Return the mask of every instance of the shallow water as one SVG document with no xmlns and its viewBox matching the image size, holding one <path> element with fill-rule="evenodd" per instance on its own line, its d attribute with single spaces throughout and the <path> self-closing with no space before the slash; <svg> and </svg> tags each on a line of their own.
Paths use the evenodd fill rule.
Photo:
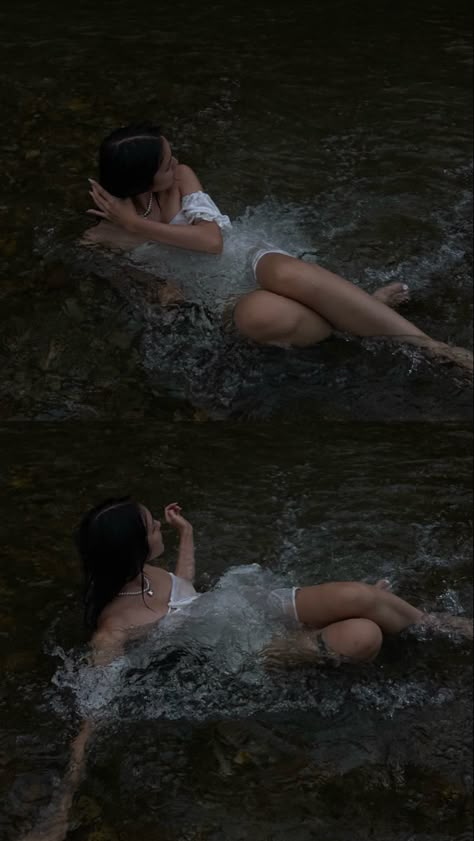
<svg viewBox="0 0 474 841">
<path fill-rule="evenodd" d="M 124 670 L 98 688 L 84 670 L 78 683 L 78 569 L 69 536 L 85 506 L 101 496 L 130 490 L 157 511 L 177 493 L 196 529 L 199 590 L 211 590 L 230 565 L 258 564 L 279 582 L 304 584 L 336 578 L 391 579 L 395 590 L 429 609 L 472 615 L 470 532 L 471 436 L 466 426 L 400 425 L 301 424 L 296 435 L 293 423 L 261 424 L 8 424 L 1 429 L 3 538 L 1 651 L 5 675 L 1 738 L 4 751 L 2 825 L 9 840 L 39 815 L 65 767 L 69 739 L 86 699 L 105 719 L 93 745 L 87 773 L 73 808 L 71 838 L 84 838 L 101 825 L 115 837 L 138 838 L 151 831 L 167 838 L 285 838 L 297 830 L 303 840 L 318 834 L 337 839 L 366 838 L 369 821 L 377 839 L 406 839 L 416 826 L 425 839 L 462 838 L 469 824 L 470 735 L 472 644 L 446 634 L 426 639 L 412 636 L 388 643 L 380 661 L 364 669 L 324 668 L 319 671 L 266 674 L 254 657 L 255 638 L 267 629 L 232 620 L 230 628 L 201 625 L 181 636 L 178 648 L 154 633 L 136 648 Z M 173 564 L 173 538 L 167 534 L 166 564 Z M 238 606 L 238 597 L 224 607 Z"/>
<path fill-rule="evenodd" d="M 370 290 L 390 280 L 408 281 L 414 296 L 405 314 L 437 338 L 472 347 L 471 216 L 472 175 L 469 22 L 468 5 L 418 4 L 404 11 L 373 3 L 353 9 L 326 3 L 276 11 L 271 4 L 260 4 L 258 15 L 242 6 L 194 8 L 185 0 L 161 10 L 149 4 L 135 11 L 120 0 L 106 11 L 84 3 L 65 18 L 60 5 L 50 0 L 40 10 L 26 1 L 2 11 L 0 75 L 4 103 L 4 130 L 0 147 L 5 159 L 0 250 L 4 292 L 10 293 L 2 307 L 5 342 L 0 350 L 4 371 L 2 418 L 116 416 L 119 404 L 139 417 L 185 401 L 218 417 L 242 414 L 286 411 L 283 394 L 309 399 L 312 416 L 335 388 L 335 414 L 377 420 L 383 416 L 372 395 L 382 393 L 387 417 L 465 419 L 470 413 L 471 394 L 449 384 L 453 372 L 420 369 L 416 354 L 403 357 L 378 342 L 369 352 L 356 343 L 348 348 L 339 342 L 314 350 L 309 364 L 290 352 L 273 358 L 224 340 L 213 322 L 193 310 L 151 317 L 145 301 L 131 309 L 127 285 L 114 295 L 98 253 L 86 259 L 71 245 L 87 224 L 87 175 L 94 174 L 97 143 L 107 129 L 142 116 L 159 119 L 181 158 L 194 166 L 217 203 L 236 221 L 230 257 L 216 260 L 179 254 L 151 260 L 156 274 L 172 275 L 207 301 L 242 287 L 242 260 L 233 257 L 257 234 L 341 273 Z M 115 277 L 124 273 L 122 260 L 114 258 Z M 127 389 L 124 376 L 136 385 Z"/>
<path fill-rule="evenodd" d="M 408 8 L 378 2 L 359 5 L 294 3 L 284 10 L 269 2 L 198 5 L 181 0 L 171 6 L 85 3 L 69 9 L 53 0 L 37 4 L 23 0 L 0 10 L 0 89 L 3 107 L 0 260 L 1 465 L 2 537 L 0 648 L 4 677 L 0 702 L 0 835 L 11 841 L 37 822 L 60 783 L 85 696 L 97 702 L 97 691 L 80 666 L 79 575 L 69 536 L 84 508 L 111 493 L 130 492 L 157 509 L 177 496 L 196 527 L 199 589 L 210 591 L 232 565 L 258 564 L 279 582 L 304 584 L 336 578 L 391 579 L 396 591 L 426 608 L 472 616 L 471 391 L 457 372 L 383 342 L 362 343 L 342 338 L 305 352 L 251 349 L 217 326 L 212 311 L 217 293 L 232 294 L 242 281 L 241 246 L 258 236 L 341 273 L 370 290 L 390 280 L 407 280 L 414 294 L 405 314 L 439 338 L 472 347 L 471 210 L 472 183 L 470 7 L 422 0 Z M 472 831 L 472 644 L 449 635 L 388 641 L 380 660 L 365 669 L 329 669 L 268 675 L 254 658 L 255 643 L 266 638 L 268 626 L 234 621 L 214 647 L 186 637 L 178 653 L 153 635 L 138 648 L 110 688 L 106 717 L 96 736 L 71 815 L 70 841 L 243 841 L 311 841 L 467 841 Z M 129 275 L 128 260 L 76 248 L 88 205 L 86 177 L 94 174 L 96 144 L 107 130 L 142 116 L 160 119 L 181 160 L 192 164 L 218 205 L 236 221 L 227 255 L 219 261 L 171 254 L 147 261 L 146 271 L 181 282 L 189 301 L 176 311 L 150 305 L 155 289 L 145 277 Z M 240 588 L 229 607 L 242 605 Z M 165 561 L 173 564 L 173 538 Z"/>
</svg>

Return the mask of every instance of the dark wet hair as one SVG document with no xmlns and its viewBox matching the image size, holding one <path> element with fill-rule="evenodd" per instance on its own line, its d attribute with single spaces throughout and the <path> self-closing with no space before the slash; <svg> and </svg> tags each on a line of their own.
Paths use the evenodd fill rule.
<svg viewBox="0 0 474 841">
<path fill-rule="evenodd" d="M 76 541 L 81 559 L 84 579 L 84 620 L 87 631 L 92 632 L 96 629 L 99 616 L 103 609 L 123 588 L 126 584 L 138 575 L 143 575 L 143 568 L 149 554 L 147 530 L 142 511 L 138 503 L 129 497 L 121 497 L 108 499 L 90 510 L 83 516 L 76 534 Z"/>
<path fill-rule="evenodd" d="M 149 191 L 156 173 L 162 161 L 162 150 L 161 131 L 159 126 L 149 123 L 141 123 L 119 128 L 115 130 L 104 139 L 99 150 L 99 180 L 101 185 L 114 196 L 121 198 L 128 198 Z"/>
</svg>

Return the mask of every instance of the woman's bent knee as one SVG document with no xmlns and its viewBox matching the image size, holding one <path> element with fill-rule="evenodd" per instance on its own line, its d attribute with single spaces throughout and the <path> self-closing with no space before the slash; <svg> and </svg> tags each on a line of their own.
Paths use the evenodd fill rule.
<svg viewBox="0 0 474 841">
<path fill-rule="evenodd" d="M 262 290 L 258 290 L 245 296 L 239 300 L 234 310 L 234 323 L 241 334 L 259 343 L 281 345 L 286 347 L 295 346 L 310 346 L 328 338 L 332 331 L 330 326 L 319 316 L 291 299 Z"/>
<path fill-rule="evenodd" d="M 241 334 L 255 341 L 266 341 L 276 329 L 274 310 L 269 299 L 268 293 L 260 290 L 251 293 L 241 298 L 236 305 L 234 309 L 234 323 Z"/>
<path fill-rule="evenodd" d="M 352 651 L 349 655 L 354 659 L 363 660 L 372 660 L 377 656 L 381 648 L 383 641 L 383 635 L 379 626 L 370 620 L 366 619 L 351 620 L 351 626 L 348 632 L 349 634 Z"/>
<path fill-rule="evenodd" d="M 322 633 L 325 642 L 330 649 L 340 655 L 354 660 L 371 661 L 379 654 L 383 641 L 383 635 L 379 625 L 367 619 L 350 619 L 327 627 Z"/>
</svg>

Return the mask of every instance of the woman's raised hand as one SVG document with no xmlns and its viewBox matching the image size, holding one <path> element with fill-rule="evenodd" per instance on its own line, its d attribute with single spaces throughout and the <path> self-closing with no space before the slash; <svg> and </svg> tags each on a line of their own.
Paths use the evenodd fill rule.
<svg viewBox="0 0 474 841">
<path fill-rule="evenodd" d="M 178 503 L 171 503 L 165 507 L 164 513 L 166 522 L 180 533 L 187 530 L 192 530 L 192 527 L 189 521 L 184 518 L 181 514 L 181 508 Z"/>
<path fill-rule="evenodd" d="M 134 223 L 137 219 L 137 214 L 131 198 L 121 199 L 113 196 L 92 179 L 88 179 L 91 187 L 90 194 L 93 199 L 97 209 L 90 209 L 86 212 L 106 220 L 127 230 L 132 230 Z"/>
</svg>

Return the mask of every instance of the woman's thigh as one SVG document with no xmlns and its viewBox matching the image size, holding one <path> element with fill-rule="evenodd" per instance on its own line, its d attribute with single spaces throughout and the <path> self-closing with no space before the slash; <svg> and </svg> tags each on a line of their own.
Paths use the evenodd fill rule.
<svg viewBox="0 0 474 841">
<path fill-rule="evenodd" d="M 240 333 L 258 343 L 285 346 L 305 347 L 313 345 L 322 341 L 330 336 L 332 331 L 330 325 L 320 316 L 310 309 L 294 300 L 263 290 L 258 290 L 240 298 L 234 310 L 234 322 Z"/>
<path fill-rule="evenodd" d="M 348 619 L 366 617 L 371 611 L 379 592 L 371 585 L 359 582 L 331 582 L 318 585 L 303 587 L 297 590 L 295 597 L 295 603 L 299 621 L 303 624 L 319 629 L 324 628 L 333 623 Z"/>
<path fill-rule="evenodd" d="M 425 336 L 422 332 L 398 313 L 354 284 L 314 263 L 308 263 L 293 257 L 275 253 L 268 253 L 259 260 L 256 270 L 256 279 L 262 289 L 283 296 L 287 295 L 299 303 L 310 308 L 323 318 L 335 329 L 361 336 L 398 336 L 407 341 L 411 338 Z"/>
</svg>

